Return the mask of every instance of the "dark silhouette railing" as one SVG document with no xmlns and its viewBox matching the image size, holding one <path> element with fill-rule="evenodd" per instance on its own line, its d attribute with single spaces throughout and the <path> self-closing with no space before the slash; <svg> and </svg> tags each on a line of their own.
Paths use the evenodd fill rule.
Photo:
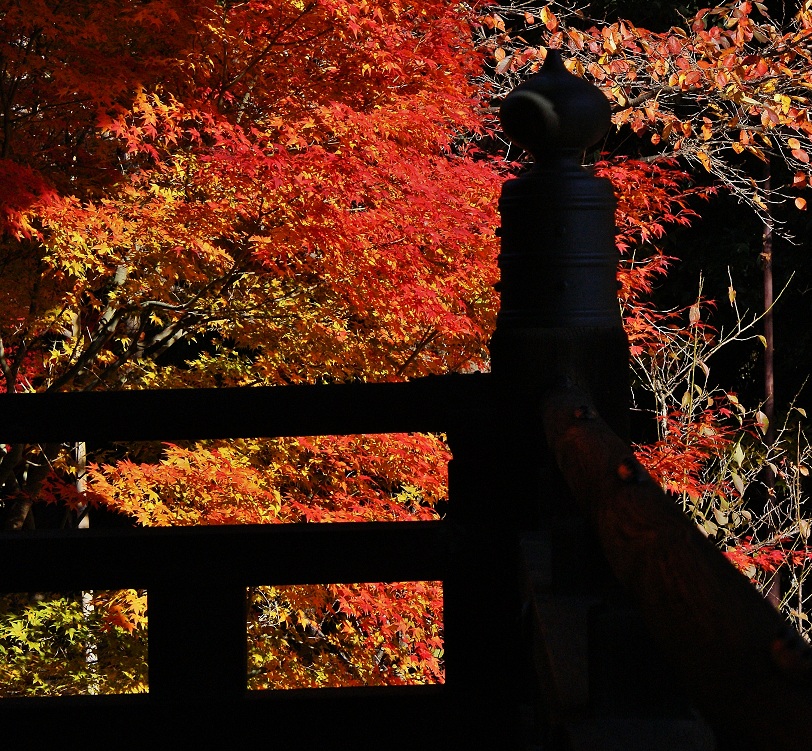
<svg viewBox="0 0 812 751">
<path fill-rule="evenodd" d="M 505 185 L 502 200 L 501 310 L 492 343 L 493 373 L 421 379 L 408 383 L 166 391 L 0 395 L 4 442 L 160 440 L 434 431 L 446 432 L 451 448 L 448 513 L 441 522 L 333 524 L 4 533 L 0 536 L 0 571 L 5 592 L 144 588 L 148 590 L 149 694 L 0 700 L 0 733 L 10 749 L 15 741 L 47 747 L 73 737 L 92 749 L 115 739 L 193 748 L 221 742 L 321 748 L 623 749 L 806 748 L 809 744 L 805 727 L 812 703 L 810 650 L 791 627 L 684 517 L 637 463 L 627 444 L 628 350 L 617 307 L 612 187 L 579 166 L 581 154 L 609 128 L 609 106 L 601 93 L 569 74 L 553 52 L 541 72 L 507 97 L 501 112 L 506 133 L 535 156 L 535 169 Z M 446 683 L 434 686 L 273 691 L 246 690 L 246 587 L 257 585 L 442 579 L 444 587 Z"/>
</svg>

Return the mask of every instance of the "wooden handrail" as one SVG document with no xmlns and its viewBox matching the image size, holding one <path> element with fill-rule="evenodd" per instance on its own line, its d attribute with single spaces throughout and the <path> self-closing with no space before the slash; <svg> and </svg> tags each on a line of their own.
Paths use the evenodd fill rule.
<svg viewBox="0 0 812 751">
<path fill-rule="evenodd" d="M 325 582 L 428 580 L 443 579 L 449 535 L 443 522 L 366 522 L 360 523 L 246 525 L 169 528 L 44 530 L 0 532 L 0 567 L 3 591 L 74 591 L 84 589 L 148 588 L 164 581 L 198 578 L 245 586 L 317 583 Z"/>
<path fill-rule="evenodd" d="M 653 639 L 672 666 L 694 702 L 725 744 L 735 737 L 751 748 L 809 748 L 809 713 L 812 706 L 812 649 L 680 510 L 636 460 L 630 447 L 601 420 L 584 391 L 570 387 L 553 390 L 545 396 L 541 409 L 547 441 L 575 501 L 594 527 L 612 571 L 633 597 L 649 627 Z M 756 711 L 748 696 L 757 696 Z"/>
<path fill-rule="evenodd" d="M 190 389 L 138 390 L 106 392 L 54 392 L 31 394 L 0 394 L 0 440 L 10 443 L 42 443 L 73 440 L 89 441 L 186 440 L 234 437 L 266 437 L 403 432 L 444 432 L 450 424 L 471 417 L 471 405 L 476 403 L 478 412 L 500 409 L 502 401 L 489 374 L 449 375 L 403 382 Z"/>
</svg>

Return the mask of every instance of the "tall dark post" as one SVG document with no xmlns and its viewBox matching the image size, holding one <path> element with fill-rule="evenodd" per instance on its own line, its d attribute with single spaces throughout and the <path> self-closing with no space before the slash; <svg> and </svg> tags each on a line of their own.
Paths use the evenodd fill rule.
<svg viewBox="0 0 812 751">
<path fill-rule="evenodd" d="M 499 205 L 502 219 L 500 265 L 501 306 L 491 344 L 493 378 L 534 403 L 510 410 L 502 429 L 505 442 L 510 444 L 515 488 L 511 495 L 524 528 L 542 528 L 552 534 L 552 568 L 563 573 L 555 577 L 561 590 L 583 589 L 585 579 L 595 579 L 595 571 L 605 568 L 596 553 L 598 548 L 577 511 L 562 499 L 565 495 L 552 459 L 538 463 L 546 448 L 538 432 L 536 399 L 549 389 L 569 382 L 588 394 L 598 411 L 620 436 L 628 436 L 629 404 L 629 355 L 617 295 L 618 253 L 615 242 L 615 198 L 610 180 L 595 177 L 591 169 L 582 166 L 584 152 L 606 134 L 612 122 L 609 101 L 597 88 L 567 71 L 557 50 L 550 50 L 541 71 L 508 94 L 499 113 L 506 136 L 533 155 L 534 165 L 525 174 L 504 184 Z M 533 477 L 520 467 L 538 467 Z"/>
<path fill-rule="evenodd" d="M 518 395 L 498 423 L 499 441 L 494 454 L 505 470 L 502 490 L 515 524 L 531 518 L 534 494 L 538 495 L 538 530 L 525 536 L 526 592 L 539 671 L 538 730 L 544 748 L 574 751 L 619 748 L 673 748 L 708 751 L 716 746 L 711 727 L 725 742 L 787 748 L 808 744 L 808 711 L 812 704 L 812 650 L 680 511 L 636 460 L 628 443 L 628 349 L 617 302 L 612 189 L 580 166 L 582 151 L 602 137 L 610 123 L 608 102 L 598 90 L 568 73 L 554 51 L 539 74 L 512 92 L 502 104 L 501 119 L 507 136 L 534 155 L 535 168 L 504 186 L 502 198 L 501 308 L 491 350 L 494 379 L 504 391 Z M 725 704 L 726 684 L 739 673 L 759 687 L 765 723 L 734 698 Z M 550 468 L 536 488 L 526 468 L 534 466 L 526 447 L 538 452 L 535 464 Z M 537 447 L 536 427 L 542 413 L 547 446 Z"/>
<path fill-rule="evenodd" d="M 454 458 L 449 469 L 449 515 L 460 533 L 454 576 L 446 588 L 447 682 L 462 704 L 468 741 L 477 747 L 520 748 L 522 729 L 520 719 L 535 702 L 534 665 L 526 659 L 528 602 L 520 584 L 522 532 L 542 528 L 544 538 L 556 541 L 542 556 L 550 558 L 558 586 L 569 595 L 577 593 L 596 567 L 592 561 L 598 546 L 573 508 L 557 490 L 551 461 L 540 461 L 545 449 L 539 413 L 543 392 L 567 379 L 584 388 L 619 431 L 626 433 L 628 352 L 619 312 L 616 278 L 617 256 L 614 240 L 614 198 L 611 184 L 581 167 L 584 150 L 599 140 L 610 127 L 610 107 L 602 93 L 567 72 L 557 52 L 551 51 L 541 71 L 506 97 L 500 114 L 506 135 L 535 156 L 535 168 L 504 185 L 501 201 L 501 307 L 491 345 L 492 373 L 499 409 L 485 416 L 472 407 L 470 424 L 447 432 Z M 493 689 L 483 690 L 486 674 Z"/>
<path fill-rule="evenodd" d="M 642 664 L 649 654 L 639 615 L 630 609 L 611 575 L 595 531 L 573 501 L 539 430 L 540 404 L 545 393 L 569 383 L 585 394 L 585 413 L 599 413 L 620 437 L 628 437 L 629 393 L 629 353 L 617 296 L 618 253 L 615 242 L 615 199 L 611 183 L 582 166 L 584 151 L 601 140 L 611 125 L 610 103 L 598 89 L 567 71 L 558 52 L 551 50 L 540 72 L 507 95 L 499 115 L 506 135 L 535 158 L 533 168 L 504 185 L 501 198 L 500 310 L 491 346 L 493 377 L 503 390 L 517 395 L 498 426 L 499 444 L 495 451 L 504 470 L 500 477 L 504 513 L 521 534 L 525 574 L 525 612 L 529 612 L 540 677 L 537 701 L 538 733 L 550 743 L 557 733 L 569 733 L 573 719 L 595 712 L 652 711 L 650 697 L 661 693 L 650 676 L 658 670 Z M 572 738 L 566 748 L 587 748 Z"/>
</svg>

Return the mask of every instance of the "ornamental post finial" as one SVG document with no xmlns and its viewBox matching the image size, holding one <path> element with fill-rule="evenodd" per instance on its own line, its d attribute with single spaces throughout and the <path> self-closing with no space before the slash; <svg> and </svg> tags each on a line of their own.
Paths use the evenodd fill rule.
<svg viewBox="0 0 812 751">
<path fill-rule="evenodd" d="M 577 152 L 579 157 L 586 149 L 599 141 L 607 132 L 611 124 L 611 110 L 609 101 L 596 87 L 568 72 L 558 50 L 549 50 L 541 70 L 511 92 L 502 103 L 499 116 L 503 129 L 510 140 L 533 155 L 539 167 L 547 156 L 560 152 Z"/>
</svg>

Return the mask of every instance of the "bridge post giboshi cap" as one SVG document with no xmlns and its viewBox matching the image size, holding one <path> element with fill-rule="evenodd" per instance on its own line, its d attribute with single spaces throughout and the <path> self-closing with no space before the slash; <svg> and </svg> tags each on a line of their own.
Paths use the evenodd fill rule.
<svg viewBox="0 0 812 751">
<path fill-rule="evenodd" d="M 541 157 L 562 151 L 577 151 L 581 153 L 601 139 L 611 126 L 611 107 L 609 101 L 598 88 L 566 70 L 559 51 L 550 49 L 541 70 L 516 88 L 502 101 L 499 116 L 504 132 L 512 142 L 530 152 L 538 165 Z"/>
</svg>

